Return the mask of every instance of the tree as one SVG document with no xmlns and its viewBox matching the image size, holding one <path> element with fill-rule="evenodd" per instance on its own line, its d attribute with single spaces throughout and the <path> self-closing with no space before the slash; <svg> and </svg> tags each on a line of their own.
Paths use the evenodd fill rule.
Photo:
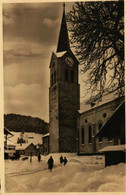
<svg viewBox="0 0 126 195">
<path fill-rule="evenodd" d="M 124 95 L 124 83 L 125 85 L 124 78 L 124 1 L 116 1 L 106 2 L 100 1 L 102 2 L 78 2 L 74 4 L 73 8 L 67 15 L 67 20 L 69 25 L 70 37 L 71 44 L 75 51 L 76 55 L 79 60 L 81 66 L 82 64 L 82 70 L 81 68 L 82 73 L 87 73 L 87 79 L 85 82 L 86 89 L 85 93 L 90 92 L 90 99 L 86 102 L 89 103 L 97 101 L 101 101 L 102 97 L 107 94 L 114 93 L 119 96 Z"/>
</svg>

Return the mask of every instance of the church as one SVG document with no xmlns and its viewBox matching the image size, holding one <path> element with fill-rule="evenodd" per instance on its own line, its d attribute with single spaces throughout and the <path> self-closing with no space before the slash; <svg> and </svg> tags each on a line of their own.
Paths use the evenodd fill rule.
<svg viewBox="0 0 126 195">
<path fill-rule="evenodd" d="M 98 153 L 100 149 L 104 148 L 106 146 L 111 146 L 120 144 L 124 144 L 124 137 L 125 125 L 124 112 L 121 116 L 118 128 L 118 131 L 123 133 L 116 135 L 108 135 L 103 134 L 98 136 L 98 134 L 108 122 L 111 119 L 116 120 L 112 118 L 119 109 L 123 105 L 124 108 L 124 97 L 118 98 L 101 104 L 96 106 L 92 107 L 85 111 L 80 111 L 80 97 L 79 72 L 79 63 L 72 51 L 70 47 L 67 26 L 65 16 L 65 4 L 63 7 L 63 13 L 58 42 L 57 49 L 56 53 L 52 53 L 49 69 L 50 67 L 50 77 L 49 100 L 49 132 L 48 137 L 44 136 L 44 139 L 47 139 L 49 144 L 48 149 L 48 153 L 71 152 L 71 153 L 75 152 L 79 154 L 87 154 Z M 109 127 L 111 133 L 111 124 Z"/>
</svg>

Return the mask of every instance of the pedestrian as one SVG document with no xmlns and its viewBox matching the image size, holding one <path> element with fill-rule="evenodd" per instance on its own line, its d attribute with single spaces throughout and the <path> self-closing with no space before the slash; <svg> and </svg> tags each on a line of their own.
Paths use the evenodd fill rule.
<svg viewBox="0 0 126 195">
<path fill-rule="evenodd" d="M 66 158 L 65 156 L 63 161 L 64 163 L 64 167 L 68 161 Z"/>
<path fill-rule="evenodd" d="M 41 156 L 39 152 L 38 158 L 38 162 L 42 161 L 41 160 Z"/>
<path fill-rule="evenodd" d="M 63 156 L 61 156 L 60 159 L 60 164 L 62 164 L 63 160 Z"/>
<path fill-rule="evenodd" d="M 30 159 L 30 163 L 32 163 L 32 153 L 31 151 Z"/>
<path fill-rule="evenodd" d="M 48 165 L 48 170 L 49 168 L 51 173 L 52 170 L 54 161 L 52 157 L 51 155 L 47 163 Z"/>
</svg>

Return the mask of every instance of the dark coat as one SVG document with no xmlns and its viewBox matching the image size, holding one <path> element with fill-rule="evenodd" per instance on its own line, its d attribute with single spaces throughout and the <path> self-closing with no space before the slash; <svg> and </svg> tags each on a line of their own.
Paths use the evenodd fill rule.
<svg viewBox="0 0 126 195">
<path fill-rule="evenodd" d="M 63 161 L 63 157 L 61 155 L 60 159 L 60 163 L 64 162 Z"/>
<path fill-rule="evenodd" d="M 68 162 L 66 158 L 64 160 L 64 166 L 65 166 L 67 162 Z"/>
<path fill-rule="evenodd" d="M 54 162 L 53 158 L 50 157 L 50 158 L 47 163 L 48 165 L 48 169 L 52 169 L 53 168 L 53 164 Z"/>
</svg>

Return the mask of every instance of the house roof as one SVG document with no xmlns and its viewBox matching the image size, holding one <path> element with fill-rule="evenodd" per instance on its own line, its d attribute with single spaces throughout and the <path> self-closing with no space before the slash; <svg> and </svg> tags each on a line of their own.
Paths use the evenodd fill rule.
<svg viewBox="0 0 126 195">
<path fill-rule="evenodd" d="M 45 137 L 49 136 L 49 133 L 46 134 L 41 137 Z"/>
<path fill-rule="evenodd" d="M 119 137 L 124 136 L 125 127 L 124 123 L 125 125 L 125 101 L 123 101 L 117 108 L 113 114 L 111 116 L 106 122 L 101 129 L 97 134 L 96 137 Z M 120 129 L 122 129 L 123 133 L 122 135 L 122 133 Z"/>
<path fill-rule="evenodd" d="M 126 151 L 126 145 L 116 145 L 112 146 L 107 146 L 99 150 L 99 152 L 103 152 L 116 151 Z"/>
<path fill-rule="evenodd" d="M 32 144 L 33 146 L 32 142 L 31 144 L 27 143 L 22 143 L 22 146 L 21 144 L 17 144 L 15 150 L 24 150 L 29 146 Z"/>
<path fill-rule="evenodd" d="M 13 136 L 13 135 L 5 126 L 4 129 L 4 134 L 8 135 L 9 134 Z"/>
</svg>

